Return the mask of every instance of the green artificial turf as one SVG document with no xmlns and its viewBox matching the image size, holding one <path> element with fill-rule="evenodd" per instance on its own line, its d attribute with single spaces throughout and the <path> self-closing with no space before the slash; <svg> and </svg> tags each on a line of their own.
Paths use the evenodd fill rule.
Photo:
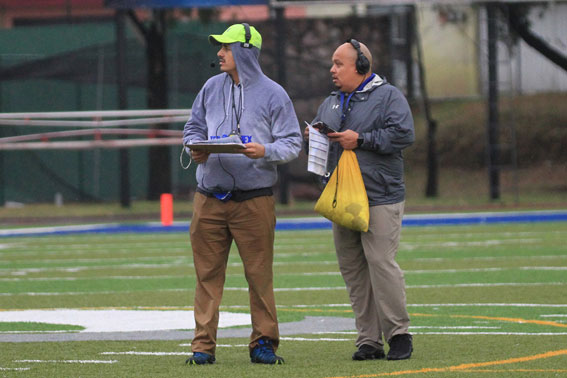
<svg viewBox="0 0 567 378">
<path fill-rule="evenodd" d="M 284 335 L 279 352 L 286 360 L 285 366 L 256 366 L 249 362 L 246 338 L 220 338 L 216 364 L 211 366 L 185 366 L 184 361 L 190 352 L 189 341 L 130 341 L 0 342 L 0 375 L 35 377 L 57 376 L 184 377 L 375 377 L 393 375 L 423 377 L 567 377 L 567 245 L 565 241 L 567 222 L 547 223 L 404 228 L 398 258 L 406 279 L 408 307 L 415 347 L 414 355 L 407 361 L 379 361 L 355 362 L 351 360 L 356 335 L 355 331 Z M 0 307 L 3 311 L 34 309 L 75 309 L 192 310 L 195 280 L 188 233 L 161 234 L 104 234 L 9 238 L 0 239 Z M 330 230 L 277 231 L 274 262 L 274 283 L 280 323 L 303 320 L 306 316 L 353 317 L 344 285 L 338 269 Z M 248 298 L 242 265 L 234 246 L 230 255 L 221 311 L 248 312 Z M 0 335 L 81 331 L 81 326 L 38 323 L 0 322 Z"/>
</svg>

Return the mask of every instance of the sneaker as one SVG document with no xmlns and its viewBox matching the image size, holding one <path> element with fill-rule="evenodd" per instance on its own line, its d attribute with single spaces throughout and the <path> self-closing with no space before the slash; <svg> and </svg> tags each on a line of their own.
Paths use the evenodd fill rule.
<svg viewBox="0 0 567 378">
<path fill-rule="evenodd" d="M 191 357 L 186 360 L 186 364 L 194 365 L 213 364 L 215 361 L 215 357 L 212 355 L 206 353 L 198 352 L 194 352 L 192 357 Z"/>
<path fill-rule="evenodd" d="M 402 334 L 393 336 L 389 343 L 390 345 L 390 349 L 387 356 L 387 360 L 401 360 L 410 358 L 413 350 L 412 341 L 412 336 L 409 334 Z"/>
<path fill-rule="evenodd" d="M 382 359 L 386 357 L 384 351 L 367 344 L 364 344 L 359 347 L 357 351 L 353 354 L 352 359 L 361 361 L 363 360 L 367 360 Z"/>
<path fill-rule="evenodd" d="M 273 348 L 272 341 L 268 339 L 260 339 L 257 344 L 250 352 L 251 362 L 254 363 L 273 364 L 280 365 L 284 363 L 284 359 L 281 357 L 276 355 Z"/>
</svg>

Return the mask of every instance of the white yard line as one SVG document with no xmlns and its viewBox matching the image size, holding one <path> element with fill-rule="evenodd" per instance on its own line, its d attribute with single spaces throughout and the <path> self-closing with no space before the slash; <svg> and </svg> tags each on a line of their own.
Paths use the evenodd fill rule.
<svg viewBox="0 0 567 378">
<path fill-rule="evenodd" d="M 434 304 L 428 303 L 424 304 L 407 304 L 408 307 L 539 307 L 544 308 L 548 307 L 555 308 L 567 308 L 567 304 L 545 304 L 523 303 L 432 303 Z M 314 308 L 337 307 L 345 307 L 350 308 L 351 306 L 348 302 L 343 304 L 309 304 L 287 305 L 279 305 L 276 307 L 287 308 Z"/>
<path fill-rule="evenodd" d="M 469 269 L 452 269 L 430 270 L 404 270 L 404 274 L 429 274 L 450 273 L 465 273 L 488 272 L 497 272 L 507 270 L 513 270 L 518 268 L 471 268 Z"/>
<path fill-rule="evenodd" d="M 217 344 L 216 347 L 228 347 L 226 348 L 235 347 L 247 347 L 250 345 L 248 344 Z M 184 344 L 179 344 L 180 347 L 191 347 L 191 344 L 189 343 L 182 343 Z"/>
<path fill-rule="evenodd" d="M 423 229 L 419 229 L 419 240 L 429 239 L 433 239 L 437 238 L 441 240 L 453 239 L 472 238 L 487 237 L 491 236 L 500 238 L 507 237 L 515 238 L 520 237 L 532 237 L 540 235 L 546 237 L 552 234 L 564 235 L 562 231 L 550 231 L 546 230 L 538 231 L 505 232 L 493 232 L 486 230 L 482 230 L 482 233 L 477 233 L 465 232 L 461 233 L 457 232 L 442 233 L 436 232 L 435 228 Z M 478 229 L 478 227 L 467 227 L 467 229 Z M 409 237 L 416 234 L 409 234 L 405 237 Z M 430 232 L 424 232 L 426 231 L 432 231 Z M 408 229 L 403 231 L 408 231 Z"/>
<path fill-rule="evenodd" d="M 191 278 L 195 274 L 185 274 L 183 275 L 139 275 L 135 276 L 127 275 L 98 276 L 90 277 L 62 277 L 58 276 L 50 277 L 20 277 L 0 278 L 0 282 L 38 281 L 66 281 L 89 280 L 119 279 L 124 280 L 151 279 Z M 456 269 L 428 270 L 405 270 L 404 274 L 415 274 L 468 273 L 478 273 L 508 271 L 526 270 L 535 271 L 562 271 L 567 270 L 567 267 L 550 267 L 547 266 L 543 267 L 486 268 Z M 281 273 L 278 276 L 339 276 L 342 274 L 337 271 L 326 271 L 324 272 Z M 74 272 L 82 268 L 64 268 L 58 270 Z M 226 274 L 227 277 L 241 277 L 242 273 Z M 11 275 L 25 275 L 22 270 L 11 272 Z M 160 268 L 165 268 L 167 265 L 154 265 L 151 267 Z M 179 265 L 173 264 L 166 264 L 170 267 L 180 267 Z M 30 269 L 30 272 L 38 272 L 38 269 Z M 123 268 L 124 267 L 111 267 L 110 269 Z M 240 265 L 240 262 L 233 265 Z M 192 264 L 187 265 L 192 267 Z M 104 268 L 109 269 L 109 266 Z"/>
<path fill-rule="evenodd" d="M 23 331 L 0 331 L 0 334 L 47 334 L 68 333 L 76 333 L 81 332 L 78 330 L 69 330 L 49 331 L 45 331 L 33 330 L 35 331 L 30 330 L 27 330 Z"/>
<path fill-rule="evenodd" d="M 422 241 L 414 242 L 400 242 L 400 250 L 413 250 L 423 248 L 446 248 L 469 247 L 490 247 L 502 245 L 519 244 L 517 243 L 526 244 L 533 244 L 541 242 L 541 239 L 497 239 L 495 240 L 469 241 L 459 241 L 437 242 L 420 242 Z"/>
<path fill-rule="evenodd" d="M 275 293 L 276 292 L 289 292 L 308 291 L 327 291 L 342 290 L 346 290 L 344 286 L 339 286 L 337 287 L 315 287 L 295 288 L 274 288 Z"/>
<path fill-rule="evenodd" d="M 348 335 L 357 335 L 357 332 L 355 331 L 333 331 L 325 332 L 327 331 L 323 331 L 321 332 L 315 332 L 312 334 L 331 334 Z"/>
<path fill-rule="evenodd" d="M 99 354 L 104 355 L 132 355 L 153 356 L 186 356 L 190 353 L 186 352 L 151 352 L 131 351 L 127 351 L 125 352 L 102 352 Z"/>
<path fill-rule="evenodd" d="M 55 363 L 76 364 L 111 364 L 119 362 L 116 360 L 16 360 L 12 362 L 23 363 Z"/>
<path fill-rule="evenodd" d="M 419 329 L 501 329 L 501 327 L 480 326 L 409 326 L 410 330 Z"/>
<path fill-rule="evenodd" d="M 427 303 L 425 304 L 407 304 L 408 307 L 521 307 L 544 308 L 567 308 L 567 304 L 547 304 L 525 303 Z M 140 311 L 155 310 L 165 311 L 178 310 L 193 310 L 193 306 L 106 306 L 104 307 L 95 307 L 75 308 L 79 310 L 136 310 Z M 351 304 L 347 303 L 338 303 L 334 304 L 307 304 L 285 305 L 277 305 L 277 308 L 351 308 Z M 220 310 L 245 310 L 249 309 L 249 305 L 221 305 Z M 545 317 L 567 317 L 567 314 L 551 314 L 549 315 L 539 315 Z M 52 308 L 51 310 L 69 310 L 69 308 Z M 28 311 L 27 310 L 14 310 L 12 311 Z M 5 311 L 0 309 L 0 312 Z"/>
<path fill-rule="evenodd" d="M 128 291 L 109 291 L 87 292 L 34 292 L 12 293 L 0 293 L 0 296 L 6 297 L 19 296 L 61 296 L 68 295 L 72 296 L 81 295 L 79 296 L 88 295 L 95 295 L 118 294 L 116 293 L 125 294 L 138 293 L 151 291 L 152 292 L 188 292 L 194 289 L 159 289 L 157 290 Z"/>
<path fill-rule="evenodd" d="M 436 304 L 408 304 L 407 307 L 540 307 L 567 308 L 567 304 L 545 304 L 523 303 L 440 303 Z"/>
<path fill-rule="evenodd" d="M 192 268 L 194 267 L 193 263 L 187 262 L 188 260 L 184 257 L 179 257 L 180 261 L 174 262 L 168 261 L 163 263 L 150 263 L 146 264 L 142 263 L 133 263 L 118 265 L 110 265 L 106 264 L 102 265 L 63 267 L 22 268 L 21 269 L 5 268 L 0 268 L 0 274 L 3 272 L 14 275 L 25 273 L 37 273 L 51 271 L 56 271 L 73 272 L 93 270 L 110 269 L 150 268 L 188 267 Z M 311 261 L 289 262 L 274 262 L 273 266 L 304 265 L 335 265 L 337 264 L 336 260 L 329 260 L 327 261 Z M 228 267 L 238 267 L 242 266 L 242 262 L 241 261 L 228 263 Z M 148 257 L 143 259 L 149 260 L 154 259 L 161 259 L 163 256 L 157 256 L 155 257 Z M 52 260 L 56 262 L 63 260 Z M 122 260 L 130 260 L 125 258 Z M 74 261 L 80 261 L 75 259 Z"/>
<path fill-rule="evenodd" d="M 418 331 L 416 332 L 412 331 L 411 333 L 415 335 L 509 335 L 532 336 L 565 336 L 567 333 L 563 332 L 551 333 L 553 332 L 539 333 L 535 332 L 531 333 L 521 332 L 424 332 Z M 280 340 L 293 341 L 351 341 L 351 338 L 303 338 L 281 337 Z M 357 331 L 331 331 L 329 332 L 315 332 L 312 334 L 321 335 L 329 335 L 333 334 L 342 335 L 357 335 Z M 477 327 L 481 329 L 486 328 L 500 328 L 498 327 Z M 180 346 L 191 346 L 191 344 L 180 344 Z M 432 328 L 453 328 L 453 327 L 431 327 Z M 476 327 L 459 327 L 466 329 Z M 410 327 L 410 331 L 415 327 Z M 248 346 L 244 344 L 240 346 Z"/>
<path fill-rule="evenodd" d="M 514 336 L 567 336 L 567 332 L 547 333 L 535 333 L 537 332 L 532 333 L 512 332 L 412 332 L 413 335 L 461 335 L 465 336 L 474 335 L 491 335 Z"/>
<path fill-rule="evenodd" d="M 444 257 L 420 258 L 415 258 L 411 261 L 418 262 L 431 262 L 456 261 L 460 262 L 469 261 L 498 261 L 502 260 L 509 261 L 512 259 L 521 259 L 540 260 L 549 259 L 563 259 L 567 258 L 567 254 L 565 255 L 511 255 L 495 257 L 491 256 L 475 257 L 470 257 L 460 258 L 457 260 L 453 257 L 448 258 Z"/>
<path fill-rule="evenodd" d="M 285 262 L 281 262 L 275 261 L 273 265 L 276 266 L 300 265 L 337 265 L 337 263 L 336 259 L 332 259 L 334 260 L 311 261 L 305 261 Z"/>
<path fill-rule="evenodd" d="M 27 248 L 24 250 L 18 250 L 11 252 L 4 252 L 2 256 L 42 256 L 67 256 L 91 254 L 110 254 L 114 255 L 119 254 L 136 254 L 142 251 L 145 253 L 163 252 L 163 246 L 156 246 L 151 248 L 147 245 L 135 246 L 108 246 L 92 248 L 84 248 L 78 249 L 71 246 L 62 245 L 60 250 L 55 248 L 34 250 Z M 182 247 L 176 248 L 168 246 L 168 252 L 173 252 L 188 253 L 191 249 Z"/>
<path fill-rule="evenodd" d="M 462 287 L 460 288 L 469 287 L 489 287 L 512 286 L 556 286 L 567 285 L 567 282 L 551 282 L 545 283 L 541 282 L 531 283 L 523 283 L 520 282 L 516 283 L 478 283 L 456 284 L 449 284 L 427 285 L 407 285 L 406 288 L 409 289 L 418 289 L 441 288 L 449 288 Z"/>
<path fill-rule="evenodd" d="M 0 273 L 5 272 L 13 276 L 16 275 L 24 275 L 30 273 L 37 273 L 57 271 L 66 272 L 72 272 L 72 273 L 84 271 L 110 269 L 114 270 L 125 269 L 148 269 L 161 268 L 184 267 L 188 267 L 192 268 L 194 264 L 173 264 L 169 263 L 159 264 L 151 263 L 153 264 L 145 264 L 133 263 L 135 264 L 111 265 L 101 265 L 85 266 L 63 267 L 28 268 L 15 269 L 5 268 L 0 269 Z"/>
<path fill-rule="evenodd" d="M 193 288 L 177 288 L 173 289 L 161 289 L 133 291 L 106 291 L 84 292 L 33 292 L 11 293 L 0 293 L 0 296 L 6 297 L 23 296 L 38 296 L 89 295 L 112 294 L 118 293 L 123 294 L 145 292 L 190 292 L 194 290 Z M 567 285 L 567 282 L 546 282 L 524 283 L 518 282 L 516 283 L 479 283 L 457 284 L 420 285 L 406 285 L 407 289 L 449 288 L 461 287 L 459 288 L 476 287 L 491 287 L 514 286 L 522 287 L 523 286 L 558 286 Z M 274 288 L 274 292 L 289 292 L 312 291 L 326 291 L 345 290 L 345 286 L 338 286 L 334 287 L 315 287 L 293 288 Z M 224 291 L 239 291 L 248 292 L 248 287 L 225 287 Z"/>
<path fill-rule="evenodd" d="M 345 286 L 339 286 L 337 287 L 313 287 L 291 288 L 274 288 L 274 292 L 289 292 L 310 291 L 326 291 L 341 290 L 345 290 Z M 248 287 L 240 287 L 242 288 L 234 287 L 229 287 L 224 289 L 226 291 L 248 291 Z"/>
<path fill-rule="evenodd" d="M 350 341 L 354 340 L 351 338 L 312 338 L 292 337 L 280 337 L 280 340 L 289 341 L 312 341 L 310 342 L 317 341 Z"/>
<path fill-rule="evenodd" d="M 330 307 L 351 307 L 351 304 L 344 303 L 346 304 L 307 304 L 287 305 L 277 305 L 277 307 L 286 308 L 309 308 Z"/>
<path fill-rule="evenodd" d="M 187 274 L 185 275 L 154 275 L 132 276 L 122 276 L 118 275 L 114 276 L 106 276 L 84 277 L 44 277 L 22 278 L 0 278 L 0 282 L 18 282 L 22 281 L 26 282 L 47 281 L 89 281 L 113 279 L 120 280 L 135 280 L 164 279 L 187 279 L 196 277 L 194 274 Z M 243 274 L 226 274 L 227 277 L 234 276 L 238 276 L 239 278 Z"/>
<path fill-rule="evenodd" d="M 92 262 L 95 263 L 103 261 L 115 262 L 124 261 L 133 261 L 156 260 L 173 260 L 190 261 L 188 257 L 181 255 L 168 255 L 166 256 L 157 254 L 153 256 L 128 257 L 124 256 L 120 257 L 83 258 L 79 259 L 75 258 L 67 259 L 49 259 L 27 260 L 24 262 L 27 264 L 48 264 L 71 263 L 88 263 Z M 163 252 L 163 249 L 159 250 Z M 167 261 L 170 263 L 172 261 Z"/>
</svg>

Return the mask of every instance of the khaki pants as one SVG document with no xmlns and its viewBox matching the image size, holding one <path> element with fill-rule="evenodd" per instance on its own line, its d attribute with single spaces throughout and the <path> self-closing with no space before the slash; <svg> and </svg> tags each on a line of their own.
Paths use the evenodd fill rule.
<svg viewBox="0 0 567 378">
<path fill-rule="evenodd" d="M 265 337 L 272 340 L 276 349 L 279 342 L 279 333 L 273 287 L 273 250 L 275 223 L 275 202 L 272 196 L 263 196 L 240 202 L 229 201 L 225 203 L 197 192 L 194 198 L 194 214 L 191 222 L 190 231 L 194 262 L 197 279 L 195 293 L 194 312 L 196 325 L 194 338 L 192 342 L 192 351 L 215 354 L 220 302 L 222 297 L 229 251 L 234 238 L 244 265 L 245 276 L 248 283 L 252 324 L 250 348 L 254 347 L 260 338 Z"/>
<path fill-rule="evenodd" d="M 409 317 L 406 307 L 405 282 L 403 273 L 395 260 L 399 243 L 404 206 L 404 201 L 396 204 L 370 207 L 370 219 L 368 232 L 358 232 L 333 224 L 333 232 L 337 256 L 340 270 L 346 284 L 355 317 L 355 322 L 358 333 L 356 346 L 367 344 L 379 348 L 383 348 L 382 333 L 387 342 L 395 335 L 408 333 Z"/>
</svg>

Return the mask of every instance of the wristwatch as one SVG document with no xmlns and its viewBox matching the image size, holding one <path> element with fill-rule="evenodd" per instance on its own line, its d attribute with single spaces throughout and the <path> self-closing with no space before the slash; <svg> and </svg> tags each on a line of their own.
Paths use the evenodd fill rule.
<svg viewBox="0 0 567 378">
<path fill-rule="evenodd" d="M 358 138 L 357 139 L 357 147 L 361 147 L 362 143 L 363 145 L 364 140 L 363 136 L 359 134 Z"/>
</svg>

